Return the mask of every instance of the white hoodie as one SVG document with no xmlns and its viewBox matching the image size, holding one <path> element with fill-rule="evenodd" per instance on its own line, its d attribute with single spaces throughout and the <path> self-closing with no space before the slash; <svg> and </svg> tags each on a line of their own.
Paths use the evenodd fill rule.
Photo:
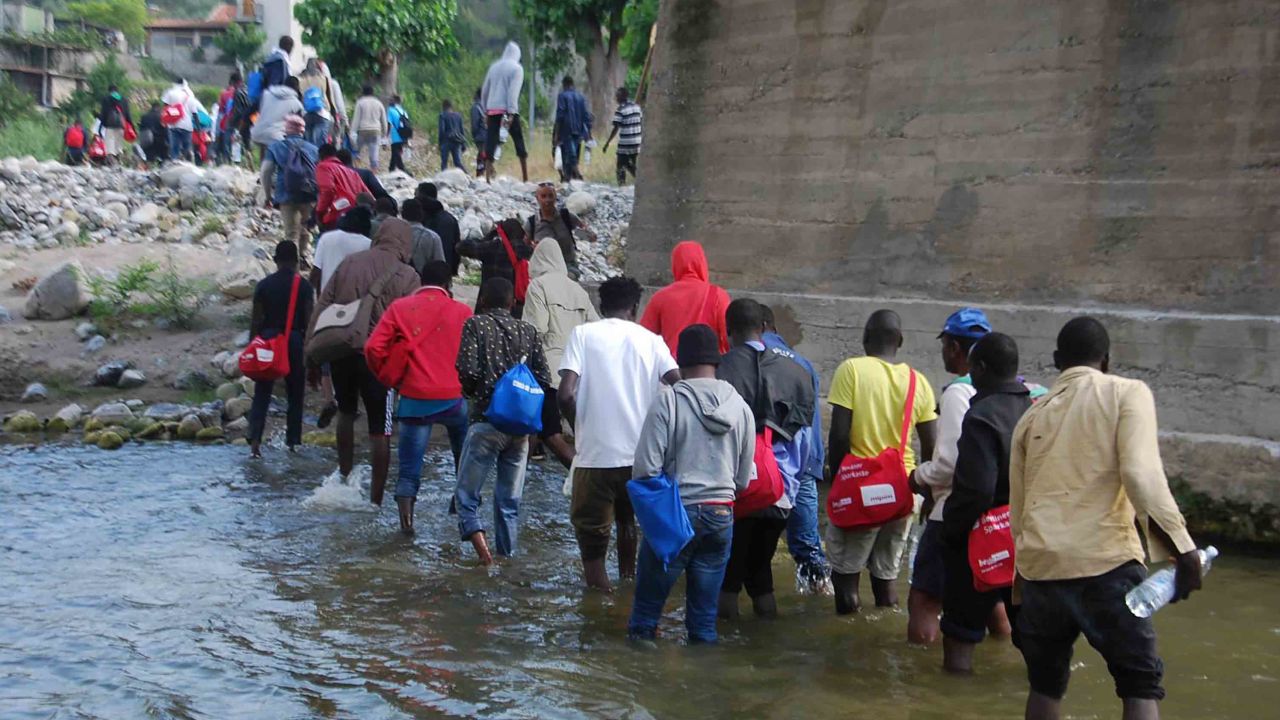
<svg viewBox="0 0 1280 720">
<path fill-rule="evenodd" d="M 284 137 L 284 118 L 291 114 L 304 114 L 303 106 L 296 92 L 286 85 L 276 85 L 265 90 L 262 96 L 259 116 L 250 133 L 251 139 L 254 143 L 268 145 Z"/>
<path fill-rule="evenodd" d="M 182 104 L 185 110 L 181 119 L 172 128 L 191 132 L 194 127 L 194 118 L 197 112 L 207 112 L 187 83 L 184 80 L 181 84 L 175 84 L 164 93 L 160 101 L 166 105 Z"/>
<path fill-rule="evenodd" d="M 523 69 L 520 64 L 521 50 L 515 42 L 508 42 L 501 58 L 490 66 L 482 87 L 481 101 L 487 115 L 504 114 L 519 114 L 520 94 L 523 82 Z"/>
</svg>

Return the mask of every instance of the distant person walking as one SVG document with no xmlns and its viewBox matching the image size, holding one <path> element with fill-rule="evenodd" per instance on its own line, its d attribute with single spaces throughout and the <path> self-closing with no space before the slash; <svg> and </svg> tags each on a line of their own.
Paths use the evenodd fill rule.
<svg viewBox="0 0 1280 720">
<path fill-rule="evenodd" d="M 196 118 L 198 114 L 207 112 L 185 80 L 180 80 L 163 93 L 161 100 L 164 105 L 161 115 L 162 124 L 168 129 L 168 141 L 171 160 L 182 159 L 194 162 L 192 139 Z"/>
<path fill-rule="evenodd" d="M 287 399 L 286 445 L 291 451 L 302 443 L 302 425 L 306 384 L 306 369 L 304 357 L 304 342 L 306 330 L 315 301 L 314 290 L 308 281 L 299 277 L 298 249 L 294 243 L 286 240 L 277 244 L 273 258 L 277 268 L 276 272 L 259 281 L 254 290 L 250 336 L 270 339 L 281 335 L 289 325 L 288 310 L 292 304 L 294 311 L 288 343 L 289 375 L 284 379 Z M 261 457 L 260 447 L 273 394 L 274 381 L 259 381 L 254 383 L 254 393 L 250 411 L 248 439 L 252 457 Z M 297 282 L 296 299 L 293 303 L 295 278 Z"/>
<path fill-rule="evenodd" d="M 284 137 L 269 146 L 262 165 L 261 180 L 263 188 L 272 188 L 268 205 L 273 205 L 280 210 L 285 239 L 296 243 L 300 260 L 304 266 L 308 264 L 307 250 L 310 224 L 313 220 L 317 197 L 316 188 L 317 163 L 319 159 L 317 148 L 304 139 L 305 121 L 297 114 L 284 118 Z"/>
<path fill-rule="evenodd" d="M 404 163 L 403 154 L 412 132 L 409 115 L 403 106 L 400 95 L 392 95 L 391 103 L 387 110 L 387 124 L 391 149 L 391 158 L 388 170 L 393 172 L 397 170 L 407 173 Z"/>
<path fill-rule="evenodd" d="M 423 207 L 423 225 L 437 234 L 441 240 L 446 262 L 450 265 L 454 276 L 456 276 L 460 265 L 460 258 L 457 248 L 460 241 L 460 228 L 457 220 L 438 199 L 438 190 L 436 184 L 429 182 L 423 182 L 416 187 L 415 197 Z"/>
<path fill-rule="evenodd" d="M 560 173 L 562 181 L 582 179 L 578 164 L 582 143 L 590 138 L 592 126 L 592 115 L 588 109 L 585 97 L 575 87 L 573 77 L 565 76 L 562 82 L 562 89 L 557 98 L 555 123 L 553 127 L 552 145 L 561 151 L 562 167 Z"/>
<path fill-rule="evenodd" d="M 642 137 L 643 112 L 639 105 L 631 101 L 626 87 L 619 87 L 615 96 L 618 106 L 613 119 L 613 128 L 603 147 L 603 152 L 607 152 L 610 143 L 616 135 L 618 142 L 616 157 L 617 181 L 619 185 L 624 185 L 629 171 L 634 181 L 636 176 L 638 155 L 641 149 Z"/>
<path fill-rule="evenodd" d="M 142 116 L 139 125 L 139 142 L 142 146 L 146 155 L 148 163 L 158 164 L 168 159 L 168 133 L 161 120 L 162 105 L 158 102 L 152 102 L 147 113 Z"/>
<path fill-rule="evenodd" d="M 485 148 L 487 133 L 486 111 L 481 99 L 481 92 L 478 88 L 475 92 L 470 114 L 471 139 L 475 146 L 476 156 L 476 178 L 484 176 L 487 156 Z"/>
<path fill-rule="evenodd" d="M 464 169 L 461 158 L 462 152 L 466 144 L 466 134 L 464 129 L 462 116 L 454 110 L 451 101 L 446 99 L 442 101 L 442 109 L 438 119 L 438 141 L 441 157 L 441 172 L 446 169 L 450 158 L 458 169 Z"/>
<path fill-rule="evenodd" d="M 516 319 L 510 312 L 515 302 L 513 285 L 505 278 L 491 278 L 481 284 L 476 315 L 465 322 L 456 368 L 468 404 L 471 424 L 464 443 L 458 468 L 455 501 L 461 540 L 470 541 L 483 565 L 493 564 L 493 557 L 479 516 L 480 494 L 488 477 L 496 471 L 496 481 L 492 498 L 495 541 L 494 551 L 500 556 L 511 556 L 518 547 L 519 509 L 523 491 L 528 451 L 528 435 L 510 435 L 492 425 L 486 417 L 496 384 L 512 368 L 521 363 L 526 364 L 537 382 L 544 387 L 550 384 L 550 374 L 537 333 L 529 324 Z"/>
<path fill-rule="evenodd" d="M 84 162 L 84 158 L 88 143 L 87 132 L 82 121 L 78 116 L 64 132 L 65 161 L 69 165 L 80 165 Z"/>
<path fill-rule="evenodd" d="M 302 117 L 305 110 L 300 98 L 299 83 L 297 77 L 289 77 L 281 84 L 267 88 L 261 97 L 258 117 L 250 132 L 251 141 L 259 147 L 260 157 L 265 163 L 267 147 L 286 136 L 285 119 L 290 116 Z M 305 135 L 305 120 L 303 130 Z"/>
<path fill-rule="evenodd" d="M 718 598 L 730 556 L 732 542 L 735 496 L 748 486 L 754 464 L 754 419 L 750 409 L 731 384 L 715 378 L 721 360 L 718 336 L 708 325 L 692 325 L 680 334 L 677 358 L 681 380 L 654 400 L 642 427 L 631 475 L 637 479 L 665 475 L 676 482 L 682 505 L 695 534 L 692 539 L 665 568 L 647 538 L 641 543 L 633 607 L 628 626 L 629 638 L 654 640 L 663 607 L 681 572 L 687 576 L 685 623 L 690 644 L 715 643 Z"/>
<path fill-rule="evenodd" d="M 520 64 L 521 52 L 516 42 L 508 42 L 501 58 L 490 66 L 481 90 L 481 101 L 487 117 L 487 128 L 485 149 L 486 165 L 486 177 L 491 183 L 494 175 L 494 164 L 491 159 L 495 156 L 503 127 L 507 128 L 512 139 L 521 165 L 522 180 L 528 183 L 527 151 L 520 118 L 520 93 L 523 83 L 524 70 Z"/>
<path fill-rule="evenodd" d="M 121 93 L 116 85 L 109 85 L 107 94 L 102 99 L 98 116 L 101 128 L 100 132 L 105 146 L 108 165 L 115 165 L 119 163 L 119 159 L 124 151 L 125 141 L 125 127 L 132 124 L 129 102 Z"/>
<path fill-rule="evenodd" d="M 387 137 L 389 131 L 386 108 L 374 94 L 373 85 L 364 85 L 361 97 L 357 100 L 352 120 L 352 126 L 356 134 L 355 141 L 355 160 L 365 153 L 368 168 L 375 171 L 378 165 L 379 147 L 382 138 Z"/>
<path fill-rule="evenodd" d="M 671 267 L 674 282 L 656 292 L 645 308 L 640 324 L 655 333 L 661 335 L 674 353 L 680 332 L 689 325 L 706 324 L 716 330 L 721 339 L 721 350 L 727 352 L 729 348 L 725 322 L 725 313 L 730 303 L 728 292 L 710 282 L 708 264 L 702 246 L 694 241 L 685 241 L 676 245 L 672 252 Z"/>
<path fill-rule="evenodd" d="M 423 287 L 413 294 L 393 302 L 382 316 L 366 344 L 365 355 L 370 369 L 381 383 L 397 391 L 400 400 L 395 414 L 401 425 L 398 447 L 399 468 L 395 494 L 402 533 L 411 534 L 414 529 L 414 507 L 420 485 L 424 455 L 433 425 L 442 424 L 447 430 L 456 468 L 460 460 L 468 425 L 468 408 L 454 362 L 458 355 L 464 324 L 472 315 L 471 309 L 451 297 L 451 277 L 447 264 L 435 260 L 422 271 Z"/>
<path fill-rule="evenodd" d="M 1073 647 L 1081 633 L 1102 656 L 1114 680 L 1125 719 L 1158 719 L 1163 665 L 1157 653 L 1155 630 L 1151 618 L 1138 618 L 1125 605 L 1124 595 L 1146 579 L 1145 557 L 1175 559 L 1175 603 L 1201 587 L 1203 568 L 1169 485 L 1161 463 L 1154 398 L 1146 383 L 1109 374 L 1110 335 L 1098 320 L 1084 316 L 1067 322 L 1058 335 L 1054 363 L 1061 373 L 1047 394 L 1024 414 L 1014 430 L 1009 465 L 1009 507 L 1022 601 L 1014 630 L 1027 667 L 1030 688 L 1025 717 L 1058 719 L 1071 672 Z M 1146 552 L 1139 534 L 1140 526 L 1148 539 Z"/>
<path fill-rule="evenodd" d="M 237 97 L 242 93 L 243 81 L 239 72 L 233 72 L 229 77 L 229 82 L 220 95 L 217 104 L 217 115 L 215 132 L 214 153 L 215 159 L 218 164 L 229 164 L 232 160 L 231 150 L 233 136 L 239 131 L 236 121 L 238 116 Z"/>
<path fill-rule="evenodd" d="M 286 35 L 280 37 L 277 45 L 268 56 L 261 66 L 263 88 L 268 90 L 272 87 L 285 84 L 287 78 L 292 75 L 291 62 L 290 57 L 295 45 L 293 38 Z"/>
<path fill-rule="evenodd" d="M 332 82 L 325 72 L 322 60 L 313 57 L 308 60 L 305 68 L 299 76 L 299 86 L 301 97 L 306 113 L 304 117 L 307 125 L 306 134 L 307 140 L 318 147 L 331 142 L 337 128 L 338 108 L 333 91 Z"/>
</svg>

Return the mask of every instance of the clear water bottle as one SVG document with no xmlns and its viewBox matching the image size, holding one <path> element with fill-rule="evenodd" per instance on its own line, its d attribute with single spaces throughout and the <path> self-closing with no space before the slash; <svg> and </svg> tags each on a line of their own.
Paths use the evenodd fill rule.
<svg viewBox="0 0 1280 720">
<path fill-rule="evenodd" d="M 1147 580 L 1130 591 L 1125 597 L 1126 605 L 1134 615 L 1140 618 L 1148 618 L 1171 601 L 1175 592 L 1175 567 L 1166 567 L 1150 576 Z M 1202 574 L 1208 572 L 1214 559 L 1220 554 L 1213 545 L 1198 551 L 1202 567 Z"/>
</svg>

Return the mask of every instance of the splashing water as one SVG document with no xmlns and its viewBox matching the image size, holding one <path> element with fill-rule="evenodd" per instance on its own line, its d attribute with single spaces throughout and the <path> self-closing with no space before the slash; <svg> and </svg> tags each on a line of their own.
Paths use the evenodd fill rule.
<svg viewBox="0 0 1280 720">
<path fill-rule="evenodd" d="M 345 478 L 336 470 L 326 477 L 320 486 L 313 491 L 311 495 L 302 500 L 302 506 L 313 509 L 340 510 L 366 512 L 374 512 L 379 509 L 369 502 L 365 489 L 371 476 L 371 468 L 366 465 L 358 465 L 353 468 L 349 476 Z"/>
</svg>

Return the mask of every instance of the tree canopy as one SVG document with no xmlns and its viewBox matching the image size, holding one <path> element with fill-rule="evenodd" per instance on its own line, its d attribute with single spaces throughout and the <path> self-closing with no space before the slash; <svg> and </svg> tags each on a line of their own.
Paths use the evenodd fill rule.
<svg viewBox="0 0 1280 720">
<path fill-rule="evenodd" d="M 220 64 L 238 64 L 249 65 L 261 55 L 261 48 L 266 39 L 265 33 L 256 26 L 234 23 L 229 26 L 225 32 L 214 37 L 213 44 L 221 51 Z"/>
<path fill-rule="evenodd" d="M 394 92 L 400 57 L 410 53 L 420 58 L 437 58 L 457 48 L 452 26 L 457 10 L 456 0 L 366 0 L 354 3 L 347 0 L 305 0 L 294 9 L 294 16 L 304 28 L 303 40 L 316 49 L 334 71 L 349 76 L 380 77 L 387 92 Z"/>
<path fill-rule="evenodd" d="M 67 5 L 67 12 L 73 17 L 87 22 L 121 31 L 130 44 L 139 44 L 145 41 L 145 26 L 148 21 L 147 9 L 144 0 L 84 0 L 77 2 L 72 2 Z"/>
</svg>

